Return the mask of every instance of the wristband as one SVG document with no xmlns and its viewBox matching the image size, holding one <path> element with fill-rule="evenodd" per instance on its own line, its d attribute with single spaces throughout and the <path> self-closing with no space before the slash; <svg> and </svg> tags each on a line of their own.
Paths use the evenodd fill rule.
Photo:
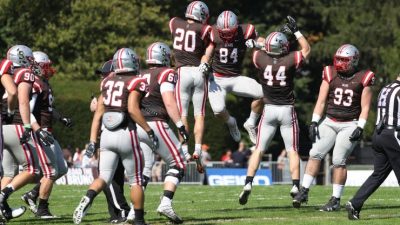
<svg viewBox="0 0 400 225">
<path fill-rule="evenodd" d="M 179 128 L 183 126 L 184 125 L 182 121 L 183 120 L 179 120 L 179 121 L 175 123 L 176 127 Z"/>
<path fill-rule="evenodd" d="M 320 115 L 313 113 L 312 118 L 312 122 L 314 122 L 318 123 L 320 121 L 321 117 Z"/>
<path fill-rule="evenodd" d="M 302 38 L 300 37 L 304 37 L 303 36 L 300 31 L 296 31 L 294 34 L 294 35 L 296 38 L 297 39 Z"/>
<path fill-rule="evenodd" d="M 362 129 L 364 129 L 365 125 L 367 121 L 364 119 L 360 118 L 358 121 L 358 122 L 357 126 L 361 128 Z"/>
<path fill-rule="evenodd" d="M 31 127 L 32 129 L 31 124 L 25 124 L 23 125 L 24 129 L 31 129 Z"/>
</svg>

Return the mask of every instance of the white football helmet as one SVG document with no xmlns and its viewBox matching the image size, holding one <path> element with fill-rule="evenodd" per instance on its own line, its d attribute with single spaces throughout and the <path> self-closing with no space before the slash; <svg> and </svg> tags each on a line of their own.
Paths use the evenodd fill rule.
<svg viewBox="0 0 400 225">
<path fill-rule="evenodd" d="M 112 63 L 115 73 L 121 73 L 132 72 L 138 75 L 140 67 L 139 63 L 139 59 L 137 55 L 132 49 L 128 48 L 121 48 L 114 54 Z"/>
<path fill-rule="evenodd" d="M 24 45 L 15 45 L 8 50 L 7 55 L 7 59 L 13 62 L 13 65 L 16 67 L 28 67 L 32 64 L 34 59 L 33 56 L 32 50 L 28 47 Z"/>
<path fill-rule="evenodd" d="M 337 71 L 343 73 L 349 73 L 354 71 L 358 65 L 359 57 L 359 53 L 358 49 L 354 46 L 350 44 L 344 44 L 337 50 L 334 56 L 334 66 L 336 70 Z"/>
<path fill-rule="evenodd" d="M 33 54 L 34 59 L 35 63 L 39 66 L 39 72 L 38 74 L 48 79 L 49 78 L 55 74 L 55 69 L 51 67 L 52 62 L 49 58 L 47 54 L 41 51 L 34 51 Z"/>
<path fill-rule="evenodd" d="M 146 63 L 149 64 L 155 64 L 159 65 L 170 66 L 170 59 L 171 51 L 169 47 L 165 43 L 159 42 L 155 42 L 148 47 L 146 54 Z"/>
<path fill-rule="evenodd" d="M 279 32 L 271 32 L 273 33 L 269 34 L 265 40 L 265 49 L 268 54 L 273 55 L 280 55 L 287 54 L 289 51 L 289 42 L 287 38 L 283 33 Z"/>
<path fill-rule="evenodd" d="M 218 16 L 217 21 L 217 27 L 219 34 L 219 35 L 224 41 L 231 42 L 235 36 L 237 32 L 238 26 L 238 20 L 236 15 L 231 11 L 224 11 Z"/>
<path fill-rule="evenodd" d="M 204 2 L 200 1 L 194 1 L 188 5 L 186 10 L 185 17 L 191 19 L 198 21 L 204 24 L 206 24 L 208 20 L 209 16 L 209 10 L 207 6 Z"/>
</svg>

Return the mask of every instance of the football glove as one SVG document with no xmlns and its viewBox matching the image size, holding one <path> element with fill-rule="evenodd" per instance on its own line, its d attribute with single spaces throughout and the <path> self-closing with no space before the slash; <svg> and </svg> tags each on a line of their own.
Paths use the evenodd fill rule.
<svg viewBox="0 0 400 225">
<path fill-rule="evenodd" d="M 24 131 L 22 135 L 19 140 L 20 140 L 20 144 L 26 144 L 29 140 L 31 137 L 32 128 L 30 126 L 28 127 L 29 126 L 24 126 Z"/>
<path fill-rule="evenodd" d="M 85 152 L 85 154 L 88 158 L 92 158 L 96 150 L 96 143 L 94 142 L 89 142 L 89 143 Z"/>
<path fill-rule="evenodd" d="M 353 132 L 349 138 L 349 139 L 351 142 L 358 141 L 361 139 L 363 133 L 363 129 L 359 127 L 357 127 Z"/>
<path fill-rule="evenodd" d="M 14 117 L 14 113 L 10 113 L 8 112 L 5 116 L 4 120 L 5 124 L 12 124 L 13 119 Z"/>
<path fill-rule="evenodd" d="M 36 130 L 35 133 L 36 137 L 39 139 L 42 144 L 46 146 L 51 146 L 49 145 L 54 144 L 54 139 L 51 133 L 48 132 L 40 128 L 41 129 Z"/>
<path fill-rule="evenodd" d="M 65 126 L 69 128 L 71 128 L 73 124 L 72 121 L 72 119 L 68 117 L 61 117 L 60 119 L 60 123 L 61 121 L 64 125 Z"/>
<path fill-rule="evenodd" d="M 299 31 L 299 29 L 296 22 L 294 18 L 289 15 L 287 17 L 287 21 L 288 21 L 286 25 L 287 25 L 287 26 L 293 34 L 298 31 Z"/>
<path fill-rule="evenodd" d="M 316 122 L 311 122 L 311 124 L 309 126 L 309 138 L 314 144 L 316 141 L 317 136 L 319 138 L 320 138 L 319 133 L 318 127 L 318 123 Z"/>
<path fill-rule="evenodd" d="M 198 68 L 200 72 L 202 72 L 204 75 L 208 73 L 210 69 L 210 65 L 207 63 L 201 63 Z"/>
<path fill-rule="evenodd" d="M 178 128 L 179 134 L 181 135 L 184 140 L 183 139 L 183 144 L 188 142 L 189 140 L 189 135 L 187 131 L 186 130 L 184 125 L 183 125 L 179 127 Z"/>
<path fill-rule="evenodd" d="M 147 133 L 152 144 L 152 146 L 151 146 L 153 151 L 156 151 L 157 150 L 159 146 L 159 142 L 158 139 L 153 130 L 148 131 Z"/>
</svg>

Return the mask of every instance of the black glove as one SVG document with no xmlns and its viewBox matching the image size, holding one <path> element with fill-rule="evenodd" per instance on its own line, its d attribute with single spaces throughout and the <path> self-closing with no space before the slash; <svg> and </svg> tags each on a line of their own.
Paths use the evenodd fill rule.
<svg viewBox="0 0 400 225">
<path fill-rule="evenodd" d="M 154 151 L 158 149 L 159 145 L 159 143 L 158 139 L 153 130 L 151 130 L 147 132 L 148 136 L 149 136 L 150 140 L 151 141 L 153 146 L 152 145 L 152 150 Z"/>
<path fill-rule="evenodd" d="M 4 119 L 5 124 L 12 124 L 14 116 L 14 114 L 12 113 L 7 113 Z"/>
<path fill-rule="evenodd" d="M 24 127 L 24 131 L 21 137 L 20 138 L 20 144 L 26 144 L 29 140 L 31 137 L 32 128 L 30 127 Z"/>
<path fill-rule="evenodd" d="M 290 30 L 293 34 L 298 31 L 299 31 L 299 29 L 296 22 L 294 18 L 288 15 L 287 17 L 287 21 L 288 21 L 286 24 L 288 29 L 290 29 Z"/>
<path fill-rule="evenodd" d="M 42 130 L 41 128 L 35 131 L 36 138 L 37 137 L 39 139 L 42 144 L 46 146 L 51 146 L 49 145 L 54 144 L 54 138 L 51 133 L 47 132 L 48 131 Z"/>
<path fill-rule="evenodd" d="M 184 125 L 180 126 L 182 127 L 178 127 L 179 134 L 181 135 L 184 140 L 183 143 L 187 143 L 189 140 L 189 135 L 187 131 L 186 130 Z"/>
<path fill-rule="evenodd" d="M 85 150 L 85 154 L 88 158 L 92 158 L 96 150 L 96 143 L 94 142 L 90 142 L 87 147 L 86 152 Z"/>
<path fill-rule="evenodd" d="M 309 126 L 309 138 L 314 144 L 316 141 L 317 136 L 319 139 L 320 135 L 319 137 L 318 123 L 316 122 L 311 122 L 311 124 Z"/>
<path fill-rule="evenodd" d="M 359 141 L 361 138 L 362 137 L 363 129 L 359 127 L 357 127 L 353 132 L 349 138 L 349 139 L 351 142 L 355 141 Z"/>
<path fill-rule="evenodd" d="M 73 123 L 72 124 L 72 119 L 68 117 L 61 117 L 60 119 L 60 123 L 61 121 L 64 125 L 65 126 L 69 128 L 72 127 Z"/>
</svg>

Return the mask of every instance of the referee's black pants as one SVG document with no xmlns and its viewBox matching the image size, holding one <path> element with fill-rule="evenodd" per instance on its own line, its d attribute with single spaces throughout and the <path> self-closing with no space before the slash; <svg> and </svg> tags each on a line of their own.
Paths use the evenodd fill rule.
<svg viewBox="0 0 400 225">
<path fill-rule="evenodd" d="M 377 189 L 385 180 L 392 170 L 393 170 L 395 174 L 398 181 L 400 181 L 400 140 L 396 137 L 397 133 L 394 129 L 383 129 L 381 133 L 377 134 L 376 129 L 373 135 L 372 141 L 374 153 L 374 170 L 373 172 L 360 188 L 355 195 L 350 201 L 355 209 L 360 212 L 364 203 Z"/>
<path fill-rule="evenodd" d="M 110 215 L 110 220 L 117 219 L 121 217 L 127 217 L 128 213 L 129 213 L 130 207 L 128 204 L 124 195 L 124 180 L 125 176 L 124 172 L 124 168 L 121 160 L 119 159 L 118 165 L 113 178 L 112 182 L 108 187 L 103 190 L 106 197 L 107 202 L 108 206 L 108 210 Z"/>
</svg>

